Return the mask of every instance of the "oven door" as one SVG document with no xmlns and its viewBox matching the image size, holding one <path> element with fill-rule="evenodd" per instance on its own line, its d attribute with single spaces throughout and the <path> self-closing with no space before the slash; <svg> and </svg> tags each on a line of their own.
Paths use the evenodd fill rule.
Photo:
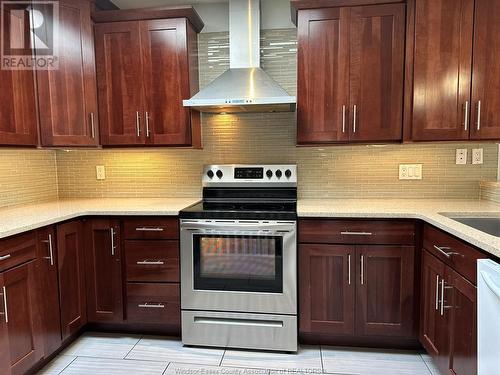
<svg viewBox="0 0 500 375">
<path fill-rule="evenodd" d="M 183 310 L 204 310 L 285 314 L 297 314 L 296 240 L 296 221 L 257 221 L 247 220 L 243 221 L 217 220 L 181 220 L 181 304 Z"/>
</svg>

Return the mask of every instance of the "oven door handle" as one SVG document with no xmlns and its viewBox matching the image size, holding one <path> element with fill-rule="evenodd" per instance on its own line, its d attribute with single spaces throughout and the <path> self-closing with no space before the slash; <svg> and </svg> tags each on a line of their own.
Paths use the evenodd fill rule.
<svg viewBox="0 0 500 375">
<path fill-rule="evenodd" d="M 187 228 L 183 228 L 183 230 L 187 231 L 193 234 L 199 233 L 200 234 L 216 235 L 247 236 L 251 235 L 252 236 L 267 236 L 271 235 L 276 236 L 283 236 L 294 232 L 291 230 L 281 230 L 277 231 L 267 230 L 225 230 L 223 231 L 219 230 L 207 229 Z"/>
<path fill-rule="evenodd" d="M 242 231 L 243 232 L 277 232 L 296 231 L 296 222 L 268 222 L 264 223 L 260 222 L 231 221 L 225 222 L 211 222 L 181 221 L 181 230 L 196 231 L 201 230 L 205 231 L 210 230 L 222 230 L 226 232 Z"/>
</svg>

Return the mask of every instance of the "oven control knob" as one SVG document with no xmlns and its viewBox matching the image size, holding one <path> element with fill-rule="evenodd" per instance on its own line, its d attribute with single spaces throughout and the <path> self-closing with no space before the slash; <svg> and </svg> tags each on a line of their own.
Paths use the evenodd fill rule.
<svg viewBox="0 0 500 375">
<path fill-rule="evenodd" d="M 268 178 L 272 178 L 273 174 L 274 173 L 270 170 L 268 170 L 266 171 L 266 175 Z"/>
<path fill-rule="evenodd" d="M 211 180 L 214 176 L 214 172 L 211 170 L 210 169 L 207 173 L 207 175 Z"/>
<path fill-rule="evenodd" d="M 282 172 L 281 170 L 277 170 L 275 173 L 275 174 L 277 178 L 281 178 L 282 176 Z"/>
<path fill-rule="evenodd" d="M 291 170 L 287 169 L 285 172 L 285 176 L 288 178 L 290 178 L 292 174 Z"/>
<path fill-rule="evenodd" d="M 220 170 L 219 169 L 216 173 L 217 176 L 220 180 L 223 176 L 223 172 Z"/>
</svg>

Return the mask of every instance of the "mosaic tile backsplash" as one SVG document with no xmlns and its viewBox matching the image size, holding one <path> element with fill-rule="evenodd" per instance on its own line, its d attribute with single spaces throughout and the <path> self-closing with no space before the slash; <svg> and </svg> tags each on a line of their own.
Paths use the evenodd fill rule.
<svg viewBox="0 0 500 375">
<path fill-rule="evenodd" d="M 478 146 L 471 144 L 462 145 L 449 143 L 369 146 L 296 147 L 296 122 L 294 113 L 277 114 L 203 115 L 203 150 L 179 149 L 149 149 L 62 151 L 57 152 L 60 197 L 114 197 L 199 196 L 202 165 L 220 163 L 297 163 L 299 172 L 299 193 L 301 197 L 313 198 L 332 197 L 368 198 L 385 197 L 424 198 L 479 198 L 479 180 L 491 180 L 496 178 L 497 154 L 495 144 L 480 144 L 484 149 L 484 165 L 455 166 L 455 148 L 472 148 Z M 291 94 L 296 93 L 296 29 L 262 31 L 261 36 L 261 66 Z M 199 35 L 200 85 L 203 87 L 229 67 L 229 39 L 227 33 L 208 33 Z M 398 163 L 423 163 L 423 181 L 398 181 Z M 97 182 L 95 174 L 95 165 L 106 166 L 107 180 Z"/>
<path fill-rule="evenodd" d="M 380 198 L 389 197 L 412 198 L 478 198 L 480 194 L 479 181 L 496 179 L 497 161 L 497 148 L 494 143 L 462 144 L 447 143 L 369 146 L 296 147 L 296 122 L 294 113 L 277 114 L 203 115 L 203 150 L 169 148 L 156 149 L 66 150 L 0 150 L 0 207 L 60 198 L 79 197 L 182 197 L 201 196 L 201 171 L 203 164 L 220 163 L 297 163 L 299 171 L 299 195 L 304 198 Z M 262 31 L 261 60 L 263 68 L 291 94 L 296 93 L 296 29 Z M 200 82 L 203 87 L 229 67 L 229 39 L 227 33 L 206 33 L 199 36 L 200 68 Z M 484 165 L 455 165 L 455 148 L 484 148 Z M 423 181 L 398 181 L 398 167 L 400 163 L 423 163 Z M 104 165 L 106 169 L 106 180 L 96 181 L 95 165 Z"/>
</svg>

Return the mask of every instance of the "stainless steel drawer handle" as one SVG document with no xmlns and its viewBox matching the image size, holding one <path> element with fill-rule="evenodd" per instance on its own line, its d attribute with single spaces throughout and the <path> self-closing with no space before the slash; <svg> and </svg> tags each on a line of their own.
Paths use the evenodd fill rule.
<svg viewBox="0 0 500 375">
<path fill-rule="evenodd" d="M 158 227 L 138 227 L 134 230 L 138 231 L 147 232 L 163 232 L 164 230 L 164 228 Z"/>
<path fill-rule="evenodd" d="M 3 314 L 5 319 L 5 323 L 7 323 L 9 322 L 8 315 L 7 298 L 7 293 L 6 288 L 4 285 L 2 288 L 3 294 L 2 292 L 4 306 L 4 310 Z"/>
<path fill-rule="evenodd" d="M 11 254 L 8 254 L 4 256 L 0 256 L 0 261 L 6 260 L 10 258 L 11 258 Z"/>
<path fill-rule="evenodd" d="M 449 247 L 442 247 L 435 245 L 434 244 L 434 249 L 438 250 L 441 254 L 448 258 L 451 258 L 452 255 L 460 255 L 460 253 L 454 252 L 450 252 L 446 250 L 451 250 L 451 248 Z"/>
<path fill-rule="evenodd" d="M 341 235 L 353 235 L 370 236 L 374 234 L 370 232 L 357 232 L 347 231 L 343 231 L 342 230 Z"/>
<path fill-rule="evenodd" d="M 164 265 L 164 262 L 162 261 L 151 261 L 146 260 L 142 261 L 137 261 L 136 264 L 139 265 Z"/>
<path fill-rule="evenodd" d="M 284 326 L 283 321 L 260 320 L 250 319 L 239 319 L 227 318 L 205 317 L 194 317 L 194 322 L 200 324 L 211 324 L 226 325 L 249 326 L 255 326 L 266 327 L 281 328 Z"/>
<path fill-rule="evenodd" d="M 141 308 L 165 308 L 165 305 L 160 303 L 145 303 L 143 304 L 139 304 L 138 307 Z"/>
<path fill-rule="evenodd" d="M 52 235 L 50 233 L 47 240 L 45 240 L 41 241 L 48 244 L 49 254 L 49 256 L 48 257 L 44 257 L 44 259 L 46 259 L 50 260 L 50 265 L 53 266 L 54 266 L 53 247 L 52 239 Z"/>
</svg>

